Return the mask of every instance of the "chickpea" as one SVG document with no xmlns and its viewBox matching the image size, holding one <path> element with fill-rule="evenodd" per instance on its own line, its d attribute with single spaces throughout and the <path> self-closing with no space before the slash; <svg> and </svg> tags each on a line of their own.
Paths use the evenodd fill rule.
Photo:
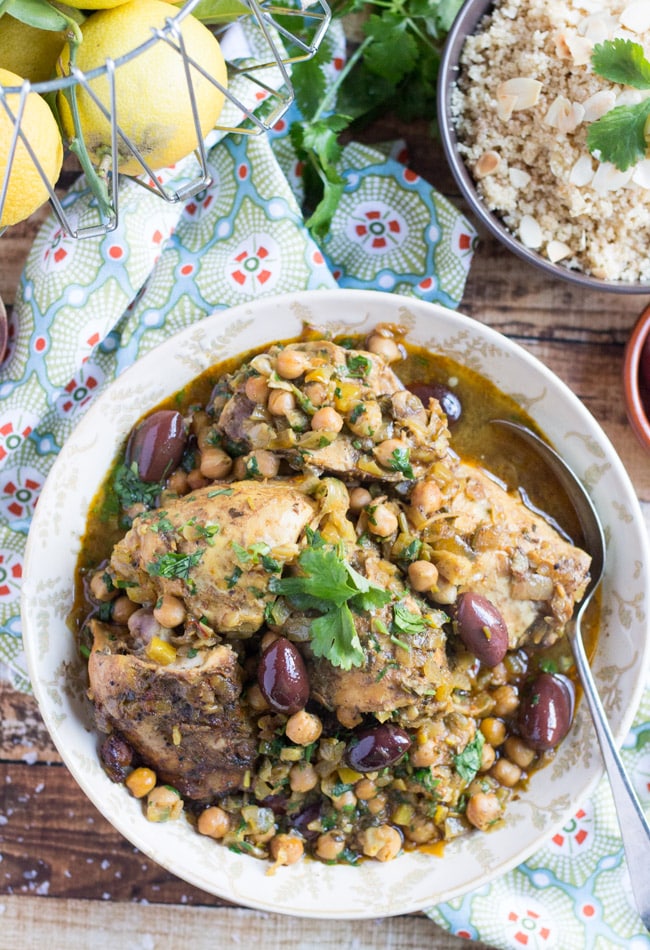
<svg viewBox="0 0 650 950">
<path fill-rule="evenodd" d="M 517 708 L 519 704 L 519 697 L 516 690 L 513 686 L 506 684 L 497 688 L 492 694 L 495 704 L 493 711 L 495 716 L 506 716 L 512 714 Z"/>
<path fill-rule="evenodd" d="M 187 483 L 190 490 L 196 490 L 206 486 L 209 483 L 207 478 L 204 477 L 199 469 L 192 469 L 187 475 Z"/>
<path fill-rule="evenodd" d="M 470 797 L 467 803 L 466 810 L 466 818 L 473 826 L 484 832 L 502 816 L 502 808 L 498 798 L 494 793 L 481 792 L 477 792 Z"/>
<path fill-rule="evenodd" d="M 373 437 L 380 429 L 383 423 L 380 405 L 375 401 L 362 402 L 363 411 L 359 412 L 355 411 L 359 403 L 353 407 L 352 414 L 348 414 L 347 419 L 347 427 L 356 435 L 363 438 Z"/>
<path fill-rule="evenodd" d="M 388 363 L 392 363 L 403 358 L 398 345 L 392 337 L 384 336 L 380 333 L 371 333 L 366 341 L 366 349 L 373 354 L 383 356 Z"/>
<path fill-rule="evenodd" d="M 187 473 L 182 469 L 176 469 L 170 476 L 167 483 L 167 492 L 181 496 L 185 494 L 189 491 L 189 487 L 187 479 Z"/>
<path fill-rule="evenodd" d="M 347 790 L 340 795 L 332 796 L 332 803 L 336 811 L 351 810 L 357 805 L 357 798 L 353 791 Z"/>
<path fill-rule="evenodd" d="M 481 750 L 481 762 L 479 771 L 484 772 L 488 771 L 494 764 L 496 757 L 496 753 L 494 747 L 486 742 Z"/>
<path fill-rule="evenodd" d="M 360 487 L 355 487 L 349 491 L 350 506 L 350 510 L 355 513 L 359 512 L 372 502 L 372 496 L 366 488 Z"/>
<path fill-rule="evenodd" d="M 340 833 L 332 831 L 319 835 L 316 844 L 315 851 L 317 856 L 326 861 L 334 861 L 341 854 L 345 847 L 345 839 Z"/>
<path fill-rule="evenodd" d="M 209 446 L 204 449 L 201 454 L 200 468 L 199 469 L 202 476 L 209 480 L 216 480 L 224 478 L 229 474 L 232 468 L 233 462 L 232 458 L 222 449 L 213 446 Z"/>
<path fill-rule="evenodd" d="M 263 712 L 269 709 L 268 703 L 264 697 L 258 684 L 254 683 L 247 691 L 246 697 L 249 705 L 253 712 Z"/>
<path fill-rule="evenodd" d="M 289 783 L 293 792 L 302 793 L 310 791 L 316 787 L 319 781 L 319 777 L 312 763 L 300 762 L 292 766 L 289 775 Z"/>
<path fill-rule="evenodd" d="M 278 355 L 276 362 L 276 369 L 279 376 L 291 380 L 296 379 L 302 375 L 308 367 L 309 363 L 309 358 L 302 350 L 288 348 L 281 351 Z"/>
<path fill-rule="evenodd" d="M 416 746 L 410 753 L 410 762 L 417 768 L 425 768 L 430 766 L 438 760 L 440 754 L 439 749 L 433 739 L 428 739 L 423 743 Z"/>
<path fill-rule="evenodd" d="M 230 829 L 231 819 L 227 812 L 217 806 L 211 806 L 202 811 L 198 819 L 198 831 L 202 834 L 216 839 L 220 839 L 224 837 Z"/>
<path fill-rule="evenodd" d="M 315 431 L 325 431 L 340 432 L 343 426 L 344 421 L 341 415 L 332 407 L 325 406 L 317 410 L 312 417 L 311 422 L 311 428 Z"/>
<path fill-rule="evenodd" d="M 276 865 L 291 865 L 297 862 L 304 855 L 304 845 L 301 839 L 297 835 L 279 834 L 271 839 L 269 848 L 271 856 Z"/>
<path fill-rule="evenodd" d="M 431 479 L 425 479 L 416 483 L 410 495 L 410 505 L 418 514 L 426 519 L 432 515 L 440 509 L 442 502 L 442 493 L 437 483 Z"/>
<path fill-rule="evenodd" d="M 278 473 L 280 464 L 280 460 L 273 452 L 262 449 L 258 449 L 249 456 L 246 465 L 246 470 L 249 474 L 251 467 L 255 469 L 259 475 L 265 478 L 274 478 Z"/>
<path fill-rule="evenodd" d="M 138 605 L 132 602 L 129 597 L 123 594 L 117 597 L 113 602 L 111 616 L 113 622 L 123 625 L 127 624 L 129 617 L 138 609 Z"/>
<path fill-rule="evenodd" d="M 303 709 L 293 714 L 287 721 L 285 728 L 285 734 L 291 741 L 299 745 L 306 746 L 318 740 L 322 732 L 322 723 L 318 716 L 307 712 Z"/>
<path fill-rule="evenodd" d="M 510 788 L 515 786 L 520 779 L 522 774 L 522 770 L 519 766 L 505 758 L 500 758 L 495 763 L 491 770 L 491 775 L 502 785 Z"/>
<path fill-rule="evenodd" d="M 395 461 L 402 455 L 408 457 L 409 447 L 404 441 L 397 439 L 387 439 L 375 446 L 374 451 L 374 455 L 378 463 L 389 470 L 395 469 Z"/>
<path fill-rule="evenodd" d="M 387 796 L 383 793 L 379 792 L 376 796 L 368 801 L 368 809 L 372 815 L 376 815 L 380 813 L 385 809 L 387 802 Z"/>
<path fill-rule="evenodd" d="M 318 407 L 324 404 L 328 397 L 328 388 L 325 383 L 314 380 L 305 384 L 304 389 L 304 393 L 313 405 Z"/>
<path fill-rule="evenodd" d="M 178 598 L 172 595 L 164 594 L 153 609 L 153 616 L 161 626 L 170 629 L 178 626 L 184 622 L 186 618 L 186 610 L 182 601 Z"/>
<path fill-rule="evenodd" d="M 355 785 L 353 789 L 358 800 L 364 801 L 368 801 L 374 798 L 377 794 L 377 787 L 371 779 L 367 778 L 360 779 Z"/>
<path fill-rule="evenodd" d="M 280 389 L 272 389 L 269 395 L 267 407 L 271 415 L 280 416 L 285 416 L 294 410 L 296 405 L 295 398 L 293 393 Z"/>
<path fill-rule="evenodd" d="M 134 797 L 139 799 L 145 797 L 155 787 L 157 779 L 156 773 L 149 768 L 144 767 L 140 767 L 133 770 L 127 777 L 125 781 L 126 786 Z"/>
<path fill-rule="evenodd" d="M 183 801 L 177 790 L 170 786 L 162 785 L 158 785 L 149 792 L 147 796 L 147 805 L 146 816 L 149 821 L 160 822 L 177 819 L 183 811 Z"/>
<path fill-rule="evenodd" d="M 246 381 L 244 389 L 246 397 L 253 403 L 265 405 L 268 399 L 269 389 L 267 379 L 263 376 L 251 376 Z"/>
<path fill-rule="evenodd" d="M 392 825 L 381 825 L 376 827 L 370 827 L 364 830 L 361 835 L 363 853 L 367 856 L 382 862 L 394 859 L 400 852 L 403 840 L 401 833 Z"/>
<path fill-rule="evenodd" d="M 414 590 L 418 592 L 424 592 L 435 589 L 437 586 L 439 576 L 437 567 L 433 563 L 423 560 L 416 560 L 409 565 L 407 570 L 409 582 Z"/>
<path fill-rule="evenodd" d="M 495 717 L 487 717 L 480 723 L 480 730 L 486 741 L 496 748 L 504 742 L 506 735 L 506 727 L 503 721 Z"/>
<path fill-rule="evenodd" d="M 535 756 L 535 751 L 528 746 L 522 739 L 516 736 L 510 736 L 505 742 L 505 752 L 509 759 L 522 769 L 527 769 L 531 764 Z"/>
<path fill-rule="evenodd" d="M 93 597 L 100 602 L 106 602 L 118 597 L 119 591 L 111 585 L 109 575 L 103 570 L 98 570 L 92 577 L 90 583 L 90 590 Z"/>
<path fill-rule="evenodd" d="M 368 529 L 372 534 L 383 538 L 388 537 L 396 532 L 398 528 L 398 519 L 394 512 L 385 504 L 379 504 L 369 509 L 368 516 Z"/>
<path fill-rule="evenodd" d="M 433 821 L 420 818 L 416 818 L 409 826 L 404 828 L 405 837 L 416 844 L 422 844 L 437 840 L 439 837 L 439 833 Z"/>
</svg>

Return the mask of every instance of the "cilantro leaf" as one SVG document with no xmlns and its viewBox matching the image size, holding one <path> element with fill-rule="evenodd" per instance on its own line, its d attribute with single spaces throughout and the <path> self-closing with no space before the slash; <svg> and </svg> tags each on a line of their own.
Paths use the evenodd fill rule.
<svg viewBox="0 0 650 950">
<path fill-rule="evenodd" d="M 363 665 L 365 657 L 349 606 L 346 604 L 339 608 L 329 611 L 311 622 L 311 645 L 314 655 L 318 657 L 325 657 L 333 665 L 348 671 L 352 666 L 358 667 Z"/>
<path fill-rule="evenodd" d="M 141 504 L 148 508 L 154 507 L 156 500 L 162 489 L 162 483 L 143 482 L 140 477 L 137 462 L 133 461 L 131 465 L 121 464 L 116 469 L 113 482 L 113 489 L 122 508 L 127 509 L 136 504 Z"/>
<path fill-rule="evenodd" d="M 185 555 L 179 552 L 169 552 L 164 555 L 160 555 L 152 562 L 147 565 L 147 573 L 153 576 L 158 576 L 166 578 L 178 578 L 188 580 L 191 569 L 201 560 L 203 554 L 203 550 L 198 550 L 190 554 Z"/>
<path fill-rule="evenodd" d="M 646 57 L 642 46 L 628 39 L 616 38 L 596 45 L 592 52 L 591 61 L 595 72 L 604 78 L 616 83 L 633 87 L 639 89 L 650 89 L 650 63 Z"/>
<path fill-rule="evenodd" d="M 422 632 L 425 628 L 427 624 L 425 618 L 418 614 L 409 610 L 403 603 L 399 602 L 393 606 L 393 626 L 399 631 L 406 634 L 414 634 Z"/>
<path fill-rule="evenodd" d="M 616 107 L 591 124 L 587 133 L 587 145 L 590 151 L 598 153 L 601 161 L 609 161 L 621 171 L 624 171 L 646 156 L 647 145 L 645 135 L 645 127 L 650 114 L 650 98 L 634 105 Z"/>
<path fill-rule="evenodd" d="M 371 14 L 364 27 L 364 32 L 373 42 L 368 46 L 365 56 L 365 62 L 369 70 L 386 79 L 389 83 L 397 84 L 416 66 L 418 54 L 418 45 L 410 27 L 410 22 L 399 15 L 386 12 L 382 15 Z"/>
<path fill-rule="evenodd" d="M 399 471 L 409 479 L 414 479 L 414 474 L 413 469 L 410 463 L 410 454 L 408 448 L 397 448 L 391 453 L 390 464 L 390 468 L 395 471 Z"/>
<path fill-rule="evenodd" d="M 482 752 L 484 744 L 484 736 L 478 729 L 475 736 L 466 746 L 462 752 L 454 757 L 454 766 L 458 774 L 467 785 L 473 780 L 479 769 L 481 764 Z"/>
</svg>

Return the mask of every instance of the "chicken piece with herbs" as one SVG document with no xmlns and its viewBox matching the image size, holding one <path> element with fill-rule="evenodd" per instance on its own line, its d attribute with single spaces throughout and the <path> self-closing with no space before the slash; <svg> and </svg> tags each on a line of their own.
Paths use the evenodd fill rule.
<svg viewBox="0 0 650 950">
<path fill-rule="evenodd" d="M 163 665 L 147 656 L 146 650 L 134 652 L 134 645 L 126 630 L 119 631 L 118 627 L 95 620 L 91 622 L 93 646 L 89 659 L 90 696 L 94 704 L 97 724 L 105 732 L 117 731 L 146 762 L 154 762 L 159 779 L 172 785 L 189 798 L 204 800 L 240 787 L 256 756 L 256 742 L 253 726 L 240 701 L 243 673 L 236 654 L 230 646 L 219 645 L 197 652 L 194 657 L 181 659 Z"/>
<path fill-rule="evenodd" d="M 184 605 L 186 613 L 218 633 L 229 633 L 236 637 L 248 637 L 262 626 L 266 604 L 275 598 L 269 594 L 269 578 L 281 572 L 285 562 L 297 556 L 299 539 L 317 513 L 318 504 L 290 480 L 249 481 L 213 484 L 172 500 L 163 508 L 150 510 L 138 516 L 125 536 L 114 548 L 107 571 L 111 584 L 125 590 L 132 601 L 152 607 L 162 598 L 170 596 Z"/>
<path fill-rule="evenodd" d="M 267 450 L 288 461 L 293 468 L 312 473 L 332 472 L 346 479 L 381 480 L 390 484 L 421 478 L 430 464 L 447 453 L 449 435 L 446 418 L 435 399 L 425 408 L 420 399 L 405 388 L 382 355 L 358 350 L 350 350 L 326 340 L 275 346 L 253 358 L 219 384 L 208 407 L 226 447 L 239 453 Z"/>
</svg>

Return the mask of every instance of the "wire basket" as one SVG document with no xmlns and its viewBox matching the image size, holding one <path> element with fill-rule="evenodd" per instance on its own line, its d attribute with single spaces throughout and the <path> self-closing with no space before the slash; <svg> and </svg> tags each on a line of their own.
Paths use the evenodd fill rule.
<svg viewBox="0 0 650 950">
<path fill-rule="evenodd" d="M 45 184 L 53 210 L 65 233 L 76 239 L 101 236 L 117 228 L 119 216 L 119 151 L 127 150 L 142 166 L 142 175 L 132 180 L 171 203 L 185 201 L 211 184 L 206 145 L 201 132 L 191 72 L 195 71 L 224 93 L 225 103 L 218 123 L 208 139 L 234 132 L 255 135 L 272 129 L 285 114 L 295 99 L 290 74 L 290 64 L 312 58 L 320 47 L 331 19 L 331 10 L 326 0 L 288 0 L 280 6 L 271 0 L 240 0 L 240 6 L 246 10 L 232 23 L 211 28 L 219 38 L 228 69 L 227 88 L 208 74 L 193 60 L 184 43 L 179 27 L 201 0 L 187 0 L 177 14 L 167 20 L 164 27 L 152 30 L 152 37 L 118 59 L 106 61 L 101 68 L 86 72 L 73 65 L 71 75 L 33 84 L 26 79 L 20 87 L 0 87 L 0 109 L 4 108 L 14 126 L 7 168 L 0 182 L 0 217 L 4 206 L 13 159 L 18 142 L 22 142 Z M 72 86 L 82 87 L 111 124 L 111 149 L 101 167 L 105 187 L 97 213 L 98 223 L 78 228 L 73 225 L 21 128 L 21 119 L 30 91 L 49 96 Z M 160 175 L 159 170 L 151 168 L 135 144 L 121 129 L 116 107 L 116 79 L 122 66 L 144 53 L 156 43 L 166 43 L 182 60 L 196 136 L 195 159 L 188 176 L 180 179 Z M 100 101 L 90 83 L 100 77 L 108 78 L 110 108 Z M 20 96 L 17 107 L 11 108 L 6 95 L 16 93 Z M 89 180 L 93 193 L 96 186 Z"/>
</svg>

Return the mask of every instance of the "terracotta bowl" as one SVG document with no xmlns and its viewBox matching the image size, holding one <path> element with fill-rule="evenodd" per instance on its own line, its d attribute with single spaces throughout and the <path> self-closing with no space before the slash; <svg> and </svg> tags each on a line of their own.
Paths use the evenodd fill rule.
<svg viewBox="0 0 650 950">
<path fill-rule="evenodd" d="M 626 347 L 623 371 L 624 394 L 628 419 L 638 439 L 645 448 L 650 450 L 650 305 L 645 308 L 634 327 Z"/>
</svg>

